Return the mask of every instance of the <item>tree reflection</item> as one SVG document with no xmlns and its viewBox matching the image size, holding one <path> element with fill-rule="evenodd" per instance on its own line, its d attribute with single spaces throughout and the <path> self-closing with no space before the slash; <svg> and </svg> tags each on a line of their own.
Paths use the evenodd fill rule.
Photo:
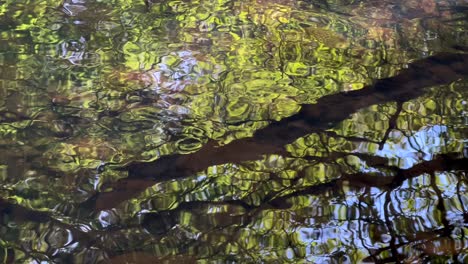
<svg viewBox="0 0 468 264">
<path fill-rule="evenodd" d="M 46 1 L 6 1 L 0 8 L 0 193 L 0 259 L 4 262 L 128 263 L 162 262 L 319 263 L 466 262 L 467 183 L 466 112 L 468 58 L 466 54 L 465 9 L 458 1 L 246 1 Z"/>
</svg>

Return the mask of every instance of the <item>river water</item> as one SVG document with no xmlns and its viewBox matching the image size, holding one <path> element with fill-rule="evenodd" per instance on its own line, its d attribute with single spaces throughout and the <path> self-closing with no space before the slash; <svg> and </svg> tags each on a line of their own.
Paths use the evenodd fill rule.
<svg viewBox="0 0 468 264">
<path fill-rule="evenodd" d="M 134 0 L 0 0 L 0 262 L 7 263 L 468 263 L 468 83 L 468 2 L 464 0 L 333 0 L 303 1 L 281 0 L 216 1 Z"/>
</svg>

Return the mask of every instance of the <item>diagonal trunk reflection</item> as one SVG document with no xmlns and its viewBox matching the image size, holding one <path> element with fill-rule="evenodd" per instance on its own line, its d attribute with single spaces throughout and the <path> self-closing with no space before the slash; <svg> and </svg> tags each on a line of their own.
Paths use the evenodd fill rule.
<svg viewBox="0 0 468 264">
<path fill-rule="evenodd" d="M 468 76 L 468 54 L 441 53 L 412 63 L 397 75 L 386 79 L 377 80 L 374 84 L 355 91 L 345 92 L 326 96 L 319 99 L 316 104 L 305 104 L 297 114 L 273 123 L 266 127 L 257 131 L 253 137 L 240 139 L 223 146 L 218 146 L 214 143 L 210 142 L 196 152 L 184 155 L 173 155 L 165 156 L 153 162 L 145 163 L 136 162 L 120 170 L 128 170 L 129 174 L 128 178 L 122 179 L 108 186 L 113 191 L 98 193 L 80 205 L 84 210 L 102 210 L 115 207 L 121 203 L 134 197 L 149 187 L 158 182 L 188 177 L 211 166 L 229 163 L 237 163 L 252 160 L 256 160 L 267 154 L 287 154 L 284 146 L 299 138 L 318 130 L 323 130 L 334 126 L 359 110 L 372 105 L 395 101 L 401 103 L 425 94 L 426 88 L 449 83 Z"/>
</svg>

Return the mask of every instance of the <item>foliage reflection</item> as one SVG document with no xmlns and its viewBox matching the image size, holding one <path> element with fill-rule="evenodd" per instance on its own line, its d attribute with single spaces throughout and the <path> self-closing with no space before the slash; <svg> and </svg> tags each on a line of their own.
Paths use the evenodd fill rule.
<svg viewBox="0 0 468 264">
<path fill-rule="evenodd" d="M 259 1 L 192 1 L 112 0 L 100 1 L 6 0 L 0 7 L 0 261 L 7 263 L 46 262 L 69 263 L 137 263 L 158 262 L 309 263 L 467 262 L 467 185 L 467 58 L 466 9 L 463 1 L 333 1 Z"/>
</svg>

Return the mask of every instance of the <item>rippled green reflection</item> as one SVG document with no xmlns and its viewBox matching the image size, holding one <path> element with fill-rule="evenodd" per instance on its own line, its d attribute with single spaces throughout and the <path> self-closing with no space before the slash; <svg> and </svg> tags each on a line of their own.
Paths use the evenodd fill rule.
<svg viewBox="0 0 468 264">
<path fill-rule="evenodd" d="M 231 1 L 75 0 L 54 1 L 0 0 L 0 263 L 319 263 L 467 263 L 467 130 L 468 118 L 466 1 L 421 1 L 343 1 L 304 1 L 272 0 Z"/>
</svg>

